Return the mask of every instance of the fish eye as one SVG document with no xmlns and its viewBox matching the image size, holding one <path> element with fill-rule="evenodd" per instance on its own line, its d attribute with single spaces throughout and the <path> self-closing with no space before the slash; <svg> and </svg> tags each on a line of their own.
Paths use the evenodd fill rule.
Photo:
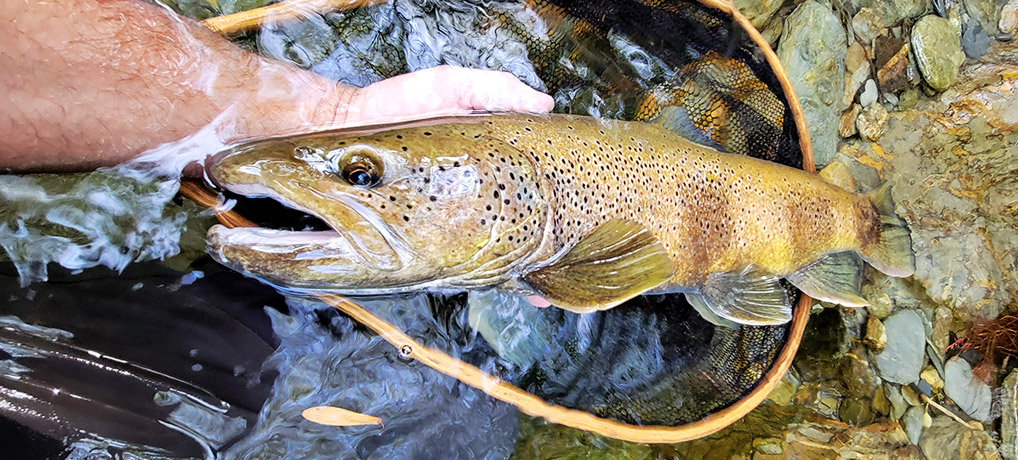
<svg viewBox="0 0 1018 460">
<path fill-rule="evenodd" d="M 376 186 L 381 182 L 382 174 L 382 170 L 380 162 L 368 156 L 359 154 L 355 154 L 347 157 L 345 161 L 341 161 L 338 170 L 343 180 L 356 187 L 368 188 Z"/>
</svg>

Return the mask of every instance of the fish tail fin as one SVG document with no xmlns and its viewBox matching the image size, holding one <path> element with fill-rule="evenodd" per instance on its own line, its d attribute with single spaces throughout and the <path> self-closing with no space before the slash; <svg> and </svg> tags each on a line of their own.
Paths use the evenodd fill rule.
<svg viewBox="0 0 1018 460">
<path fill-rule="evenodd" d="M 899 277 L 905 277 L 913 275 L 915 271 L 915 260 L 911 242 L 910 233 L 905 221 L 896 214 L 889 182 L 864 194 L 871 200 L 879 214 L 880 224 L 879 237 L 873 242 L 863 247 L 860 254 L 876 269 L 890 276 Z"/>
</svg>

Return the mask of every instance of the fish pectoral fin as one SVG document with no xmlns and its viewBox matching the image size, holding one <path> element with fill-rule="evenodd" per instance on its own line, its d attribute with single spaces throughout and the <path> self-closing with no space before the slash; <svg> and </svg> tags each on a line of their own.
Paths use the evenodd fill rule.
<svg viewBox="0 0 1018 460">
<path fill-rule="evenodd" d="M 553 305 L 577 313 L 586 313 L 609 309 L 670 280 L 674 273 L 674 266 L 661 242 L 645 227 L 632 221 L 617 218 L 610 220 L 579 241 L 575 246 L 552 263 L 528 273 L 522 277 L 525 282 Z"/>
<path fill-rule="evenodd" d="M 690 304 L 701 316 L 705 320 L 716 326 L 726 327 L 731 329 L 738 330 L 741 326 L 736 322 L 720 317 L 708 306 L 706 301 L 702 295 L 694 293 L 684 293 L 685 297 Z"/>
<path fill-rule="evenodd" d="M 787 323 L 791 318 L 792 308 L 786 292 L 779 282 L 777 277 L 751 265 L 741 272 L 710 273 L 700 291 L 705 307 L 718 316 L 740 324 L 753 325 L 775 325 Z"/>
<path fill-rule="evenodd" d="M 835 303 L 848 307 L 863 307 L 868 306 L 868 302 L 861 297 L 860 288 L 863 263 L 859 256 L 850 252 L 844 252 L 829 255 L 787 276 L 786 279 L 810 297 L 823 301 Z"/>
</svg>

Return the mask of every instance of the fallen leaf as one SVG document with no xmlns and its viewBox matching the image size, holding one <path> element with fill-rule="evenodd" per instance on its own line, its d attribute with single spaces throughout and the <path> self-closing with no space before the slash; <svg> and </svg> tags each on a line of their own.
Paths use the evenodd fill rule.
<svg viewBox="0 0 1018 460">
<path fill-rule="evenodd" d="M 374 416 L 360 413 L 337 407 L 327 406 L 317 406 L 306 409 L 302 412 L 302 416 L 309 421 L 320 424 L 332 426 L 347 426 L 378 425 L 382 424 L 382 420 Z"/>
</svg>

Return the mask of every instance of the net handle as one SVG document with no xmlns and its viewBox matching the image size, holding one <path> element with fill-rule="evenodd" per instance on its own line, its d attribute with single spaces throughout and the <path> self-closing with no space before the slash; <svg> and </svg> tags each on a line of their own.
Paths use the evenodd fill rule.
<svg viewBox="0 0 1018 460">
<path fill-rule="evenodd" d="M 589 413 L 552 404 L 516 386 L 436 349 L 424 346 L 393 325 L 346 298 L 328 294 L 316 294 L 321 301 L 339 310 L 378 334 L 405 356 L 484 392 L 495 399 L 511 404 L 530 416 L 543 418 L 551 422 L 625 441 L 644 443 L 673 443 L 687 441 L 710 435 L 738 420 L 757 407 L 780 382 L 789 368 L 801 341 L 811 306 L 811 299 L 803 293 L 794 309 L 787 340 L 771 368 L 749 394 L 727 407 L 697 421 L 678 426 L 638 426 L 598 417 Z M 254 28 L 269 22 L 292 20 L 309 14 L 354 8 L 380 3 L 385 0 L 290 0 L 260 8 L 205 20 L 204 25 L 221 34 L 229 34 Z M 762 51 L 779 81 L 789 105 L 798 131 L 804 170 L 815 173 L 811 144 L 802 110 L 789 78 L 774 51 L 763 37 L 729 0 L 700 0 L 701 4 L 728 14 L 743 28 Z M 200 183 L 185 181 L 181 185 L 180 193 L 201 204 L 212 207 L 220 200 Z M 232 211 L 216 211 L 217 218 L 227 227 L 254 226 L 251 222 Z"/>
</svg>

